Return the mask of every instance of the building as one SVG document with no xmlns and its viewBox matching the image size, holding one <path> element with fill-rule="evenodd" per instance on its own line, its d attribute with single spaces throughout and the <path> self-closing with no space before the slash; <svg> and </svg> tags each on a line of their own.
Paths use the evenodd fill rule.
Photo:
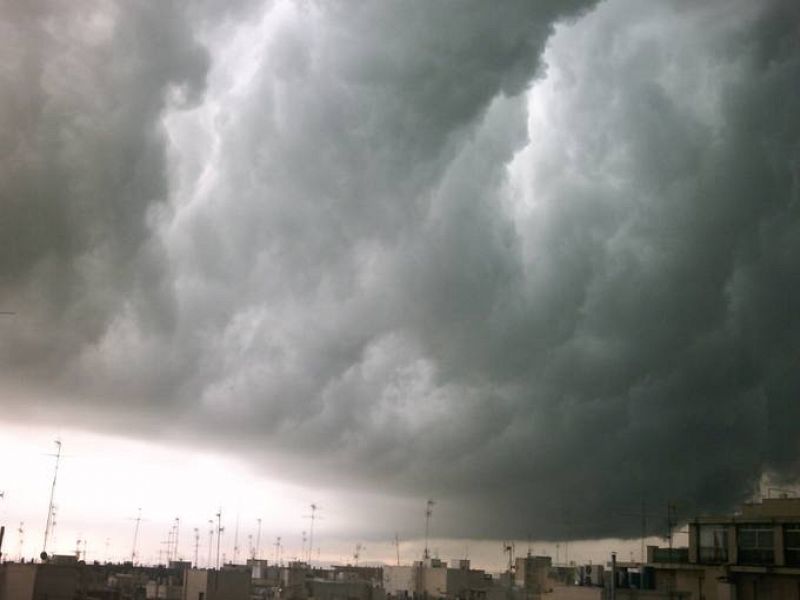
<svg viewBox="0 0 800 600">
<path fill-rule="evenodd" d="M 79 574 L 76 564 L 18 563 L 4 563 L 0 568 L 0 600 L 38 600 L 46 598 L 48 600 L 73 600 L 79 588 Z"/>
<path fill-rule="evenodd" d="M 435 558 L 431 558 L 423 561 L 418 561 L 410 566 L 387 566 L 383 568 L 383 587 L 387 595 L 392 598 L 443 598 L 465 600 L 486 600 L 493 585 L 492 577 L 481 570 L 472 570 L 468 560 L 456 560 L 448 567 L 445 562 Z"/>
<path fill-rule="evenodd" d="M 530 554 L 524 557 L 519 557 L 515 559 L 514 580 L 514 586 L 522 589 L 529 594 L 541 594 L 552 590 L 550 578 L 550 571 L 552 567 L 552 559 L 548 556 L 532 556 Z"/>
<path fill-rule="evenodd" d="M 777 498 L 743 505 L 738 513 L 721 517 L 699 517 L 689 522 L 689 547 L 681 549 L 648 548 L 648 561 L 641 579 L 641 587 L 645 589 L 638 593 L 634 589 L 618 590 L 617 599 L 640 598 L 685 598 L 689 600 L 783 600 L 800 599 L 800 498 Z M 654 592 L 649 597 L 643 591 Z"/>
<path fill-rule="evenodd" d="M 244 567 L 224 567 L 220 570 L 198 569 L 188 569 L 184 571 L 183 594 L 183 600 L 250 600 L 251 588 L 251 569 Z"/>
</svg>

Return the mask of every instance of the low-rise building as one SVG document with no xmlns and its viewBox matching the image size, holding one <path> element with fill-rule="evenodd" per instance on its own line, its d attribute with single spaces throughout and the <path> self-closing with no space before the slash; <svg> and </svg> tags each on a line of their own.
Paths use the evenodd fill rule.
<svg viewBox="0 0 800 600">
<path fill-rule="evenodd" d="M 188 569 L 184 571 L 183 600 L 250 600 L 251 588 L 251 570 L 245 567 L 224 567 L 220 570 L 198 569 Z"/>
<path fill-rule="evenodd" d="M 387 566 L 383 568 L 383 587 L 388 597 L 395 598 L 443 598 L 465 600 L 485 600 L 494 586 L 492 577 L 482 570 L 472 569 L 468 560 L 460 559 L 448 566 L 445 562 L 435 558 L 415 562 L 412 566 Z"/>
<path fill-rule="evenodd" d="M 532 556 L 530 554 L 524 557 L 518 557 L 515 562 L 514 577 L 514 582 L 515 586 L 522 589 L 530 594 L 541 594 L 549 591 L 553 588 L 549 577 L 552 564 L 552 558 L 548 556 Z"/>
<path fill-rule="evenodd" d="M 689 522 L 689 547 L 681 549 L 648 548 L 648 561 L 641 579 L 643 591 L 658 592 L 663 595 L 636 594 L 635 590 L 618 590 L 617 599 L 642 597 L 683 598 L 690 600 L 778 600 L 800 598 L 800 498 L 778 498 L 743 505 L 740 511 L 732 515 L 717 517 L 699 517 Z"/>
</svg>

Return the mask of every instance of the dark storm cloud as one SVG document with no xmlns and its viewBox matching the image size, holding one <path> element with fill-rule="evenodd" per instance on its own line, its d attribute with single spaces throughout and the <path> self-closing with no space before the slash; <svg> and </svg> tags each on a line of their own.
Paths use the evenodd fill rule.
<svg viewBox="0 0 800 600">
<path fill-rule="evenodd" d="M 187 27 L 183 12 L 173 1 L 154 5 L 142 2 L 61 2 L 4 2 L 1 12 L 3 64 L 0 68 L 0 198 L 3 202 L 0 223 L 0 286 L 4 310 L 18 311 L 17 325 L 9 325 L 4 334 L 3 363 L 37 377 L 58 368 L 73 355 L 102 337 L 115 316 L 128 305 L 155 304 L 152 310 L 139 312 L 156 317 L 153 323 L 139 322 L 141 327 L 165 327 L 171 319 L 171 300 L 157 289 L 164 285 L 159 243 L 149 237 L 148 212 L 165 202 L 167 194 L 163 132 L 159 125 L 160 114 L 168 104 L 178 108 L 195 102 L 202 96 L 208 58 Z"/>
<path fill-rule="evenodd" d="M 726 508 L 748 495 L 763 473 L 793 481 L 797 473 L 798 351 L 800 148 L 800 13 L 792 2 L 648 3 L 614 0 L 593 8 L 587 3 L 277 3 L 267 6 L 96 4 L 97 18 L 5 9 L 16 36 L 5 36 L 2 99 L 2 303 L 19 311 L 2 339 L 8 382 L 35 381 L 44 396 L 68 398 L 30 404 L 103 422 L 138 417 L 150 428 L 213 441 L 307 482 L 441 500 L 437 533 L 452 536 L 584 537 L 639 534 L 639 521 L 629 516 L 643 498 L 654 511 L 673 501 L 685 513 Z M 388 531 L 405 517 L 382 515 Z"/>
</svg>

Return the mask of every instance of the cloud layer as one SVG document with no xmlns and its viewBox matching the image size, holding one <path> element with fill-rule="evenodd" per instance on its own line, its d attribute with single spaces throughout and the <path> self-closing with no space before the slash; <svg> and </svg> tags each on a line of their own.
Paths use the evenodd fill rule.
<svg viewBox="0 0 800 600">
<path fill-rule="evenodd" d="M 427 3 L 205 3 L 84 2 L 56 15 L 48 4 L 5 7 L 0 86 L 1 309 L 18 312 L 2 324 L 3 385 L 25 392 L 8 402 L 10 415 L 41 411 L 112 428 L 206 440 L 305 481 L 443 501 L 439 534 L 451 536 L 573 538 L 639 534 L 639 520 L 628 515 L 643 500 L 655 510 L 675 501 L 685 513 L 726 508 L 749 494 L 764 472 L 789 481 L 796 477 L 800 334 L 794 319 L 800 292 L 800 114 L 800 10 L 791 2 L 648 3 L 612 0 L 596 6 L 585 2 Z"/>
</svg>

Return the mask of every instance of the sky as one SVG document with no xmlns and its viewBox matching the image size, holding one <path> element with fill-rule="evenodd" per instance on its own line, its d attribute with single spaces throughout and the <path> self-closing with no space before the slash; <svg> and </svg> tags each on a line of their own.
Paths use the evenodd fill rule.
<svg viewBox="0 0 800 600">
<path fill-rule="evenodd" d="M 188 535 L 224 506 L 227 543 L 239 514 L 243 536 L 262 517 L 266 539 L 298 539 L 310 503 L 322 505 L 320 555 L 333 559 L 362 541 L 376 559 L 392 559 L 390 541 L 397 532 L 407 561 L 420 553 L 426 499 L 436 499 L 433 535 L 443 554 L 502 561 L 501 540 L 533 540 L 545 550 L 579 540 L 589 558 L 613 545 L 624 555 L 639 548 L 643 504 L 651 523 L 646 535 L 663 535 L 665 505 L 674 504 L 680 517 L 731 510 L 767 486 L 792 488 L 800 475 L 800 370 L 800 110 L 800 5 L 790 0 L 447 1 L 85 0 L 63 3 L 9 1 L 0 8 L 0 450 L 18 459 L 0 464 L 0 515 L 14 529 L 25 520 L 31 541 L 43 534 L 56 437 L 64 446 L 56 546 L 74 549 L 74 536 L 114 539 L 111 555 L 126 556 L 132 519 L 142 507 L 150 561 L 178 512 Z"/>
</svg>

